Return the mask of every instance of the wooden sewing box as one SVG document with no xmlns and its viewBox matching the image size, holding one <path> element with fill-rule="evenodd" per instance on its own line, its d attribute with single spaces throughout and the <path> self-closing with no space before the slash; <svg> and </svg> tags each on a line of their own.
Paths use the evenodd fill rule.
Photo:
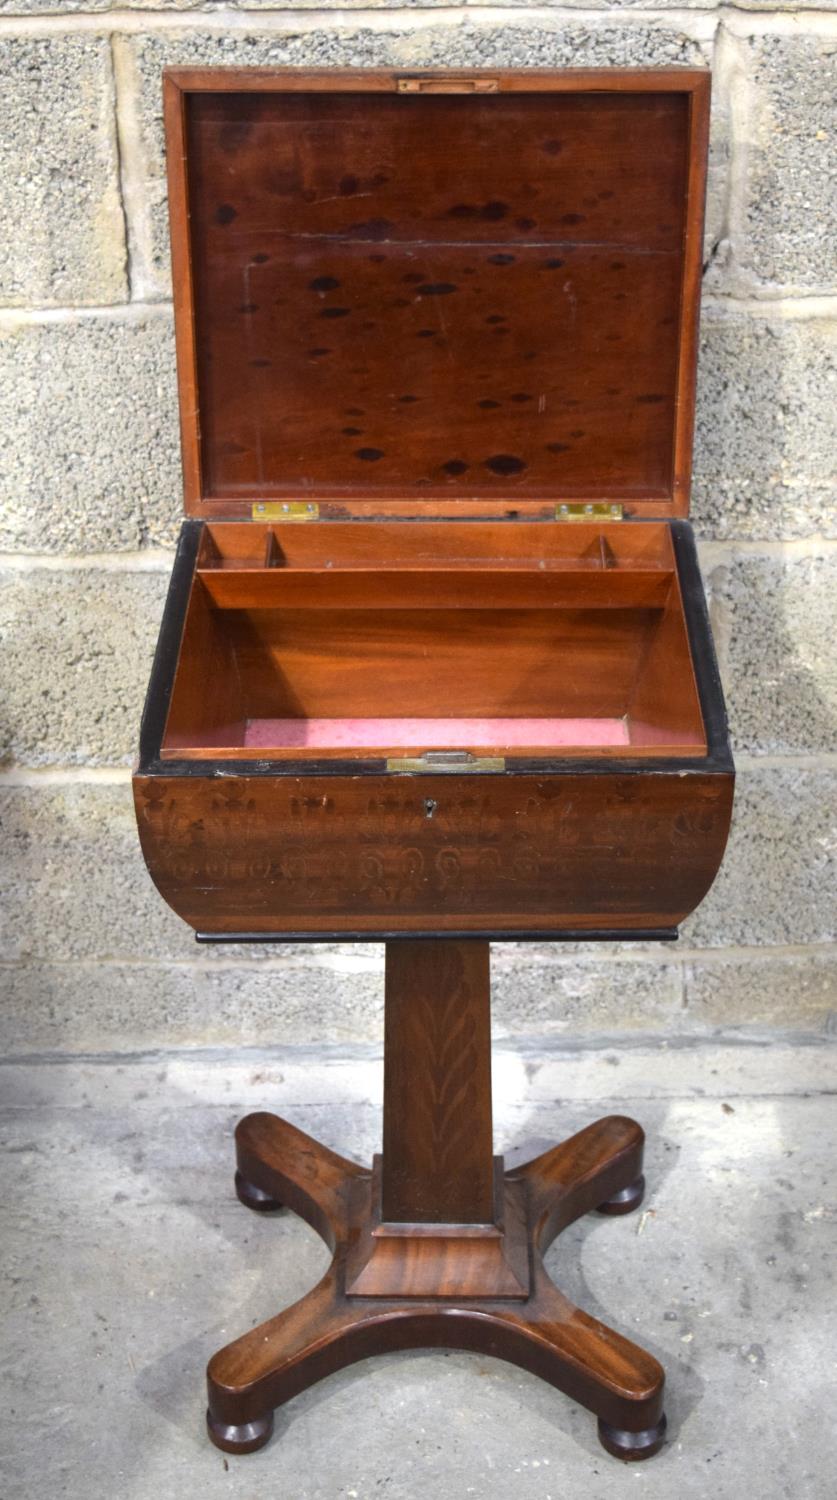
<svg viewBox="0 0 837 1500">
<path fill-rule="evenodd" d="M 642 1128 L 619 1115 L 594 1122 L 563 1144 L 507 1167 L 492 1152 L 488 947 L 491 940 L 669 939 L 706 893 L 723 858 L 735 778 L 689 511 L 710 75 L 702 70 L 456 72 L 193 69 L 168 72 L 164 84 L 185 514 L 148 694 L 134 787 L 142 850 L 159 893 L 204 941 L 385 941 L 384 1150 L 369 1169 L 337 1155 L 270 1113 L 251 1114 L 237 1127 L 238 1197 L 259 1212 L 288 1206 L 310 1222 L 335 1252 L 328 1274 L 306 1298 L 217 1353 L 209 1365 L 209 1435 L 225 1451 L 244 1454 L 268 1441 L 275 1407 L 329 1372 L 379 1350 L 445 1345 L 499 1355 L 541 1376 L 596 1413 L 602 1444 L 621 1459 L 649 1458 L 664 1441 L 663 1370 L 654 1358 L 569 1303 L 546 1276 L 542 1256 L 555 1235 L 583 1212 L 626 1213 L 642 1200 Z"/>
</svg>

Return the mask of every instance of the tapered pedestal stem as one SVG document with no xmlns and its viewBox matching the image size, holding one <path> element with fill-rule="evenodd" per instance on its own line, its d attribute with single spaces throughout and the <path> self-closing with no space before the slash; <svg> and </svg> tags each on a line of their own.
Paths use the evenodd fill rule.
<svg viewBox="0 0 837 1500">
<path fill-rule="evenodd" d="M 461 1348 L 502 1357 L 540 1376 L 596 1414 L 604 1448 L 624 1460 L 649 1458 L 663 1442 L 663 1370 L 653 1357 L 571 1304 L 552 1283 L 542 1263 L 545 1250 L 560 1231 L 589 1210 L 624 1214 L 642 1201 L 643 1131 L 621 1115 L 599 1120 L 562 1144 L 507 1172 L 492 1154 L 488 942 L 439 939 L 388 944 L 386 980 L 384 1150 L 369 1170 L 340 1157 L 273 1114 L 251 1114 L 237 1126 L 237 1190 L 242 1202 L 259 1211 L 285 1205 L 310 1223 L 334 1252 L 331 1265 L 320 1283 L 300 1301 L 221 1350 L 210 1362 L 208 1426 L 213 1441 L 227 1452 L 250 1453 L 270 1438 L 273 1409 L 333 1371 L 378 1352 L 419 1347 Z"/>
</svg>

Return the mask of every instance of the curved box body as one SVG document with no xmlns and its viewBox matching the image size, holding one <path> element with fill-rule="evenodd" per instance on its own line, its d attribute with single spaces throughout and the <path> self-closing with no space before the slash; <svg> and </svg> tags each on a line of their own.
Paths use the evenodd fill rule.
<svg viewBox="0 0 837 1500">
<path fill-rule="evenodd" d="M 538 632 L 524 629 L 529 655 L 517 646 L 509 668 L 497 644 L 528 618 L 526 611 L 501 611 L 489 680 L 505 682 L 510 672 L 536 684 L 523 709 L 551 691 L 553 704 L 620 707 L 616 692 L 630 690 L 637 745 L 577 748 L 571 753 L 471 753 L 439 770 L 431 758 L 380 751 L 264 751 L 248 743 L 249 708 L 266 703 L 264 680 L 297 703 L 306 683 L 316 700 L 352 706 L 362 691 L 364 712 L 421 692 L 407 610 L 394 640 L 368 622 L 356 641 L 336 647 L 336 673 L 298 647 L 295 607 L 279 614 L 279 646 L 267 648 L 259 609 L 228 610 L 205 598 L 201 562 L 208 554 L 203 522 L 186 522 L 183 529 L 144 717 L 141 762 L 133 781 L 140 837 L 148 868 L 163 897 L 183 919 L 207 937 L 361 937 L 440 932 L 520 936 L 669 935 L 703 898 L 720 866 L 730 822 L 734 782 L 722 697 L 690 527 L 680 521 L 661 528 L 672 545 L 667 604 L 635 611 L 642 625 L 622 664 L 627 688 L 620 689 L 613 640 L 631 636 L 636 624 L 627 610 L 560 608 L 545 616 L 545 629 L 564 637 L 573 620 L 585 672 L 560 662 L 551 679 L 552 633 L 543 658 Z M 455 653 L 447 679 L 436 659 L 429 663 L 431 703 L 443 692 L 473 710 L 470 685 L 482 655 L 465 627 L 452 643 L 440 637 L 439 654 Z M 215 556 L 211 582 L 252 606 L 259 587 L 274 589 L 274 580 Z M 304 585 L 289 577 L 303 541 L 279 527 L 269 543 L 286 549 L 278 587 L 291 594 Z M 344 543 L 324 525 L 315 529 L 332 565 L 344 547 L 369 546 L 357 523 Z M 364 576 L 345 561 L 346 572 L 327 569 L 327 585 L 341 594 Z M 367 662 L 374 641 L 373 684 L 359 688 L 352 675 L 355 651 Z M 564 527 L 559 544 L 586 553 L 586 534 Z M 310 634 L 339 615 L 325 608 L 305 614 Z M 576 574 L 557 569 L 553 590 L 576 589 Z M 440 531 L 444 559 L 457 549 L 450 525 Z M 541 558 L 558 527 L 534 533 Z M 233 546 L 237 537 L 216 527 L 215 546 Z M 257 720 L 269 726 L 311 723 L 294 718 Z M 412 530 L 402 527 L 402 547 L 415 546 Z M 372 575 L 380 585 L 388 570 L 382 560 Z M 479 580 L 479 592 L 492 590 L 491 574 Z M 520 544 L 522 523 L 507 523 Z M 611 533 L 611 551 L 627 544 Z M 700 754 L 688 736 L 702 737 Z"/>
<path fill-rule="evenodd" d="M 181 917 L 202 933 L 331 936 L 462 932 L 520 937 L 581 931 L 648 932 L 674 928 L 704 897 L 721 862 L 733 799 L 731 776 L 693 772 L 579 774 L 570 772 L 547 775 L 393 776 L 137 776 L 134 787 L 140 835 L 147 866 L 161 894 Z"/>
</svg>

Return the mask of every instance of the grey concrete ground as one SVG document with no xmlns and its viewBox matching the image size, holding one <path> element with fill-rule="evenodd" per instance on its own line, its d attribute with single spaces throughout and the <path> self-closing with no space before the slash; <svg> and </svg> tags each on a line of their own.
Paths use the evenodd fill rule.
<svg viewBox="0 0 837 1500">
<path fill-rule="evenodd" d="M 731 1500 L 743 1496 L 831 1500 L 837 1471 L 834 1260 L 837 1208 L 833 1042 L 776 1034 L 679 1045 L 651 1040 L 611 1045 L 494 1050 L 497 1144 L 561 1137 L 611 1108 L 636 1114 L 647 1128 L 649 1193 L 641 1213 L 620 1220 L 586 1219 L 560 1239 L 551 1253 L 551 1272 L 570 1297 L 648 1346 L 668 1368 L 671 1444 L 652 1462 L 626 1469 L 598 1448 L 593 1418 L 545 1385 L 509 1366 L 462 1354 L 430 1352 L 380 1357 L 333 1377 L 278 1413 L 275 1439 L 256 1456 L 226 1460 L 203 1437 L 202 1367 L 214 1348 L 305 1292 L 325 1265 L 326 1251 L 307 1228 L 288 1214 L 261 1219 L 240 1207 L 231 1192 L 231 1128 L 242 1111 L 272 1107 L 345 1152 L 365 1157 L 377 1145 L 381 1067 L 374 1051 L 162 1052 L 131 1057 L 39 1058 L 7 1064 L 0 1072 L 3 1212 L 2 1500 L 144 1500 L 276 1496 L 313 1500 L 478 1496 L 488 1500 L 557 1500 L 569 1495 Z"/>
</svg>

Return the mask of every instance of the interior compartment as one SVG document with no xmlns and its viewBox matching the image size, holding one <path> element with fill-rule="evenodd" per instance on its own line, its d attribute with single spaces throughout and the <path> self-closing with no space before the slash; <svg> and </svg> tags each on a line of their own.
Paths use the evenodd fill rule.
<svg viewBox="0 0 837 1500">
<path fill-rule="evenodd" d="M 222 523 L 205 526 L 193 581 L 162 750 L 163 758 L 392 758 L 461 753 L 477 756 L 695 756 L 707 751 L 671 537 L 665 523 L 378 522 Z"/>
</svg>

